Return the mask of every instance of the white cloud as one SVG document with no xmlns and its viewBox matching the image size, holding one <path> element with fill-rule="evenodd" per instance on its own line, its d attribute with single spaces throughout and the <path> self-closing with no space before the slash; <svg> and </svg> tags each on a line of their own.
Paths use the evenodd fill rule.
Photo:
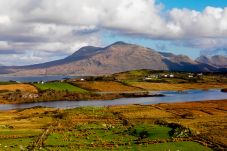
<svg viewBox="0 0 227 151">
<path fill-rule="evenodd" d="M 0 49 L 6 49 L 10 48 L 8 42 L 4 41 L 0 41 Z"/>
<path fill-rule="evenodd" d="M 179 40 L 174 42 L 175 45 L 179 45 L 179 44 L 186 47 L 199 48 L 200 50 L 204 50 L 208 49 L 207 50 L 219 48 L 227 48 L 227 38 L 199 38 L 200 39 L 196 38 L 198 39 L 191 39 L 183 40 Z"/>
<path fill-rule="evenodd" d="M 26 26 L 32 23 L 34 29 L 34 33 L 47 33 L 62 27 L 67 31 L 67 27 L 71 27 L 75 26 L 82 29 L 86 28 L 99 26 L 101 28 L 107 28 L 121 30 L 127 33 L 136 34 L 144 34 L 151 37 L 174 38 L 179 38 L 191 36 L 202 37 L 208 37 L 227 36 L 227 7 L 225 8 L 206 7 L 202 13 L 194 10 L 174 8 L 164 15 L 161 15 L 162 13 L 161 5 L 156 4 L 154 0 L 118 0 L 120 1 L 112 0 L 63 0 L 24 0 L 22 3 L 14 0 L 9 0 L 6 2 L 0 0 L 1 8 L 7 7 L 0 12 L 0 23 L 7 23 L 11 22 L 11 17 L 15 23 L 21 23 Z M 9 15 L 10 16 L 1 15 L 1 13 Z"/>
<path fill-rule="evenodd" d="M 90 45 L 101 45 L 100 35 L 101 31 L 109 30 L 110 31 L 117 31 L 122 34 L 129 34 L 148 37 L 155 39 L 177 40 L 183 42 L 188 41 L 188 45 L 199 48 L 213 48 L 220 44 L 226 47 L 227 43 L 227 8 L 206 7 L 202 12 L 186 9 L 181 9 L 175 8 L 167 12 L 162 11 L 162 5 L 153 0 L 24 0 L 20 1 L 16 0 L 0 0 L 0 42 L 0 52 L 7 49 L 10 51 L 15 50 L 20 51 L 27 56 L 23 60 L 29 59 L 41 62 L 48 59 L 43 56 L 35 59 L 37 53 L 33 53 L 33 57 L 29 57 L 28 52 L 50 53 L 57 58 L 61 55 L 64 56 L 73 52 L 81 46 Z"/>
<path fill-rule="evenodd" d="M 7 16 L 2 15 L 1 17 L 0 15 L 0 25 L 9 25 L 11 21 L 9 17 Z"/>
<path fill-rule="evenodd" d="M 201 37 L 204 38 L 211 37 L 209 38 L 227 37 L 227 7 L 223 9 L 222 8 L 206 7 L 204 11 L 202 12 L 198 12 L 193 10 L 183 9 L 175 9 L 171 10 L 169 14 L 170 18 L 170 22 L 171 22 L 183 30 L 180 37 L 179 38 L 183 37 L 190 38 L 197 38 Z"/>
</svg>

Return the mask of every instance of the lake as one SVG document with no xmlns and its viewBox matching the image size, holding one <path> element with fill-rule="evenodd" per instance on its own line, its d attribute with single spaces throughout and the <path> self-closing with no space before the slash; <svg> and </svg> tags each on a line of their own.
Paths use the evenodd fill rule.
<svg viewBox="0 0 227 151">
<path fill-rule="evenodd" d="M 27 82 L 33 82 L 44 81 L 48 81 L 61 80 L 65 78 L 76 78 L 76 76 L 72 76 L 58 75 L 48 75 L 32 76 L 18 76 L 0 75 L 0 81 L 5 82 L 12 80 L 11 81 Z"/>
<path fill-rule="evenodd" d="M 99 101 L 95 100 L 87 101 L 62 101 L 42 102 L 35 103 L 17 104 L 4 104 L 0 105 L 0 110 L 5 110 L 20 109 L 33 107 L 38 106 L 48 107 L 57 108 L 62 108 L 66 109 L 69 108 L 73 108 L 85 106 L 105 106 L 116 105 L 137 104 L 153 104 L 162 103 L 183 102 L 199 101 L 210 100 L 216 100 L 227 99 L 227 93 L 221 92 L 220 90 L 214 89 L 213 89 L 205 91 L 206 90 L 188 90 L 183 92 L 185 93 L 180 93 L 173 91 L 160 91 L 159 93 L 167 95 L 163 97 L 151 97 L 131 98 L 123 98 L 112 100 L 103 100 Z"/>
</svg>

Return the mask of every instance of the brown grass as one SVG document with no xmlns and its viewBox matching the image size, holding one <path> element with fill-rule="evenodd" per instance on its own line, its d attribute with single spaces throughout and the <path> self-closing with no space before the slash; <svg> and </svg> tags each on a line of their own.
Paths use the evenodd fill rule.
<svg viewBox="0 0 227 151">
<path fill-rule="evenodd" d="M 76 82 L 75 84 L 84 89 L 96 91 L 101 92 L 116 92 L 133 91 L 138 91 L 142 89 L 138 88 L 137 88 L 121 84 L 122 83 L 111 81 L 96 81 L 92 82 L 88 81 L 89 82 Z"/>
<path fill-rule="evenodd" d="M 180 90 L 195 89 L 206 89 L 219 88 L 219 89 L 223 88 L 227 88 L 227 84 L 225 83 L 193 83 L 177 84 L 162 83 L 158 83 L 142 82 L 130 82 L 129 84 L 133 86 L 141 88 L 147 90 L 158 90 L 156 91 L 163 90 L 171 90 L 176 91 Z"/>
<path fill-rule="evenodd" d="M 163 104 L 149 105 L 140 105 L 120 106 L 116 106 L 110 107 L 113 111 L 121 113 L 121 114 L 132 122 L 137 122 L 146 120 L 148 122 L 153 122 L 157 120 L 161 120 L 165 121 L 169 123 L 178 123 L 184 126 L 189 128 L 196 134 L 208 141 L 219 143 L 227 145 L 227 105 L 226 100 L 220 100 L 218 101 L 208 101 L 200 102 L 178 103 Z"/>
<path fill-rule="evenodd" d="M 199 137 L 204 139 L 208 142 L 213 142 L 216 144 L 223 144 L 227 146 L 227 105 L 226 100 L 221 100 L 217 101 L 192 102 L 184 103 L 172 103 L 168 104 L 166 103 L 150 105 L 131 105 L 111 106 L 104 108 L 84 108 L 65 110 L 38 108 L 34 108 L 17 111 L 14 110 L 10 111 L 0 111 L 0 131 L 22 131 L 21 135 L 25 136 L 30 135 L 26 131 L 32 130 L 34 136 L 40 134 L 45 128 L 50 126 L 54 122 L 58 121 L 55 126 L 53 130 L 60 133 L 60 132 L 65 133 L 70 129 L 71 132 L 74 128 L 75 130 L 75 125 L 80 126 L 86 125 L 90 123 L 107 123 L 110 125 L 117 125 L 122 124 L 122 119 L 127 121 L 131 124 L 149 123 L 147 124 L 153 123 L 158 120 L 160 121 L 164 121 L 168 123 L 177 123 L 192 130 L 196 136 L 195 138 Z M 0 134 L 0 137 L 4 137 L 9 138 L 15 135 L 13 134 Z M 13 129 L 6 128 L 11 125 Z M 84 135 L 82 133 L 78 135 Z"/>
<path fill-rule="evenodd" d="M 0 85 L 0 90 L 6 90 L 13 91 L 20 90 L 25 92 L 29 92 L 36 93 L 38 92 L 36 88 L 33 86 L 29 84 L 11 84 L 9 85 Z"/>
<path fill-rule="evenodd" d="M 209 101 L 205 102 L 187 103 L 166 104 L 160 105 L 164 110 L 168 110 L 168 112 L 169 112 L 176 115 L 177 116 L 189 113 L 190 114 L 192 115 L 192 119 L 182 118 L 174 119 L 175 123 L 177 121 L 181 123 L 183 125 L 189 127 L 194 130 L 198 133 L 202 135 L 206 138 L 211 140 L 215 142 L 220 142 L 226 145 L 227 145 L 227 129 L 226 131 L 227 123 L 227 106 L 226 102 L 227 100 L 224 100 L 220 101 Z"/>
<path fill-rule="evenodd" d="M 23 137 L 27 137 L 36 136 L 42 133 L 43 129 L 51 123 L 53 122 L 53 119 L 51 117 L 47 116 L 43 116 L 45 112 L 50 112 L 55 110 L 57 109 L 45 109 L 42 108 L 38 109 L 30 109 L 19 111 L 14 110 L 8 111 L 0 111 L 0 138 L 11 138 L 15 137 L 16 138 Z M 3 132 L 7 132 L 8 133 L 3 133 Z"/>
</svg>

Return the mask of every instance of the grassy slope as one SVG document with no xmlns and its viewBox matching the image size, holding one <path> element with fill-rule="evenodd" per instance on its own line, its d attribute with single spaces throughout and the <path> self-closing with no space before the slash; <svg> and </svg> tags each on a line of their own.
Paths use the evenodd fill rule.
<svg viewBox="0 0 227 151">
<path fill-rule="evenodd" d="M 142 133 L 141 132 L 145 131 L 149 132 L 147 134 L 148 138 L 153 139 L 159 139 L 166 138 L 170 138 L 169 132 L 171 131 L 171 128 L 163 126 L 155 125 L 143 124 L 139 124 L 135 126 L 135 131 L 136 129 L 135 133 L 137 137 L 138 136 Z"/>
<path fill-rule="evenodd" d="M 16 84 L 16 82 L 0 82 L 0 85 L 7 85 L 12 84 Z"/>
<path fill-rule="evenodd" d="M 179 84 L 163 83 L 159 83 L 143 82 L 128 82 L 127 84 L 147 90 L 158 90 L 156 91 L 162 90 L 166 90 L 175 91 L 180 90 L 197 89 L 205 89 L 216 88 L 220 89 L 223 88 L 227 88 L 227 84 L 219 83 L 191 83 Z"/>
<path fill-rule="evenodd" d="M 6 85 L 0 85 L 0 90 L 6 90 L 13 91 L 20 90 L 26 92 L 33 92 L 34 93 L 35 92 L 36 94 L 37 90 L 34 86 L 33 86 L 29 84 L 8 84 Z"/>
<path fill-rule="evenodd" d="M 83 89 L 72 85 L 67 83 L 55 82 L 49 82 L 51 83 L 38 84 L 34 84 L 37 88 L 41 90 L 45 90 L 50 89 L 58 91 L 67 90 L 71 92 L 80 92 L 82 93 L 87 91 Z"/>
<path fill-rule="evenodd" d="M 42 143 L 43 145 L 41 150 L 51 150 L 55 151 L 60 150 L 130 150 L 163 150 L 206 151 L 210 151 L 210 149 L 199 144 L 189 140 L 183 141 L 180 138 L 171 139 L 170 131 L 172 128 L 165 126 L 157 125 L 156 120 L 169 122 L 180 123 L 184 126 L 189 127 L 196 135 L 196 131 L 201 133 L 198 136 L 213 142 L 218 141 L 225 144 L 226 135 L 225 131 L 226 123 L 226 112 L 225 114 L 226 106 L 225 101 L 214 101 L 210 102 L 183 103 L 169 104 L 162 104 L 142 106 L 140 105 L 116 106 L 108 107 L 84 107 L 66 110 L 50 109 L 37 108 L 35 109 L 28 109 L 17 111 L 8 111 L 0 112 L 0 142 L 3 144 L 0 149 L 10 150 L 19 150 L 20 147 L 25 148 L 32 145 L 48 127 L 49 133 L 44 135 Z M 181 116 L 185 114 L 190 115 L 190 117 Z M 172 142 L 176 139 L 178 142 Z M 144 137 L 144 131 L 146 135 Z"/>
<path fill-rule="evenodd" d="M 148 82 L 149 81 L 144 81 L 144 77 L 151 75 L 158 74 L 169 74 L 169 72 L 164 72 L 145 70 L 135 70 L 131 71 L 118 73 L 112 75 L 114 78 L 130 86 L 141 88 L 147 90 L 158 90 L 156 91 L 163 90 L 175 90 L 196 89 L 202 89 L 223 88 L 227 88 L 227 78 L 223 75 L 211 75 L 213 74 L 207 75 L 203 75 L 202 78 L 191 78 L 193 79 L 188 78 L 188 74 L 186 73 L 174 73 L 175 77 L 178 77 L 176 78 L 154 78 Z"/>
<path fill-rule="evenodd" d="M 125 85 L 121 83 L 113 81 L 86 81 L 84 82 L 75 82 L 75 84 L 82 88 L 89 90 L 101 92 L 117 92 L 134 91 L 138 91 L 142 90 L 142 89 L 130 86 Z"/>
<path fill-rule="evenodd" d="M 226 128 L 227 124 L 226 121 L 227 111 L 226 113 L 227 107 L 226 100 L 220 101 L 199 102 L 187 103 L 162 104 L 157 105 L 141 106 L 143 107 L 137 106 L 122 106 L 114 107 L 115 112 L 122 112 L 123 116 L 133 121 L 137 121 L 140 119 L 148 119 L 151 123 L 155 119 L 163 120 L 169 122 L 179 123 L 184 126 L 188 127 L 196 133 L 201 135 L 206 139 L 216 142 L 220 142 L 226 144 L 227 140 L 227 133 Z"/>
<path fill-rule="evenodd" d="M 4 111 L 0 112 L 0 150 L 13 151 L 27 150 L 26 147 L 30 145 L 35 141 L 38 136 L 42 134 L 43 130 L 48 124 L 53 122 L 51 118 L 47 115 L 43 116 L 44 112 L 50 112 L 56 109 L 25 109 L 27 110 L 15 111 Z"/>
<path fill-rule="evenodd" d="M 193 142 L 176 142 L 174 143 L 163 143 L 151 145 L 143 146 L 137 146 L 136 145 L 135 150 L 139 150 L 141 151 L 145 150 L 156 151 L 178 151 L 176 150 L 183 151 L 212 151 L 211 149 L 204 147 L 197 143 Z"/>
</svg>

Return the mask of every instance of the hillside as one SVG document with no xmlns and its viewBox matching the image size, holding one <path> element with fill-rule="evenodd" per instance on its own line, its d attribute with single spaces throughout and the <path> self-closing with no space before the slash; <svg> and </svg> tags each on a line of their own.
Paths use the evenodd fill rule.
<svg viewBox="0 0 227 151">
<path fill-rule="evenodd" d="M 199 72 L 203 71 L 207 72 L 211 71 L 213 72 L 218 71 L 218 67 L 212 64 L 204 62 L 195 61 L 191 59 L 187 56 L 181 55 L 176 55 L 169 53 L 164 53 L 155 51 L 149 48 L 146 48 L 138 45 L 123 43 L 125 42 L 117 42 L 113 44 L 103 48 L 97 47 L 87 46 L 80 49 L 71 55 L 63 59 L 45 63 L 26 66 L 22 66 L 18 67 L 17 66 L 11 67 L 1 67 L 0 73 L 12 73 L 16 75 L 30 75 L 53 74 L 64 74 L 87 75 L 99 75 L 108 74 L 130 70 L 143 69 L 160 70 L 181 71 Z"/>
<path fill-rule="evenodd" d="M 197 62 L 207 64 L 221 68 L 227 68 L 227 57 L 219 55 L 217 55 L 210 57 L 211 58 L 204 56 L 202 56 L 196 59 Z"/>
</svg>

